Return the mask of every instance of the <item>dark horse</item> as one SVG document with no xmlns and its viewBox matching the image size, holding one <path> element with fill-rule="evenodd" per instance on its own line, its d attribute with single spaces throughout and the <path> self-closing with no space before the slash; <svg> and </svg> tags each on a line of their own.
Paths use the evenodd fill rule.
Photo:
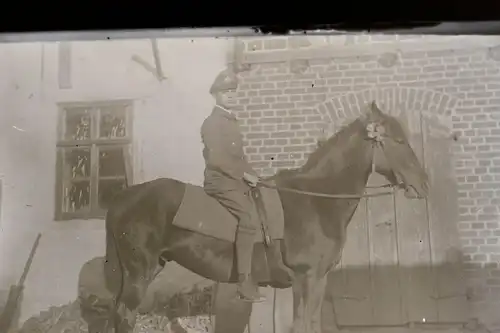
<svg viewBox="0 0 500 333">
<path fill-rule="evenodd" d="M 421 198 L 428 195 L 428 176 L 410 145 L 404 129 L 396 118 L 383 113 L 373 101 L 361 115 L 320 146 L 299 169 L 278 172 L 272 179 L 280 195 L 284 212 L 285 224 L 283 254 L 284 261 L 293 272 L 293 280 L 290 286 L 293 290 L 294 314 L 293 332 L 320 333 L 320 316 L 327 274 L 339 262 L 346 239 L 346 229 L 364 192 L 370 174 L 374 171 L 385 176 L 392 186 L 404 189 L 408 198 Z M 182 201 L 186 184 L 173 179 L 163 178 L 129 187 L 119 194 L 109 208 L 106 218 L 106 261 L 104 270 L 107 288 L 116 300 L 113 310 L 104 314 L 116 328 L 115 333 L 130 333 L 134 325 L 134 314 L 157 268 L 159 260 L 173 261 L 202 276 L 218 282 L 233 283 L 237 280 L 233 272 L 234 244 L 176 227 L 172 223 Z M 86 320 L 95 327 L 91 318 Z"/>
</svg>

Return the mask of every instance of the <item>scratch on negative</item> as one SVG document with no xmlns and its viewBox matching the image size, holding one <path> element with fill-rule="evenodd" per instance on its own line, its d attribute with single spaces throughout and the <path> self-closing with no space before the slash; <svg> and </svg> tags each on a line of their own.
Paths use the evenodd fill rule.
<svg viewBox="0 0 500 333">
<path fill-rule="evenodd" d="M 18 127 L 13 125 L 12 127 L 17 130 L 23 132 L 24 132 L 26 131 Z"/>
</svg>

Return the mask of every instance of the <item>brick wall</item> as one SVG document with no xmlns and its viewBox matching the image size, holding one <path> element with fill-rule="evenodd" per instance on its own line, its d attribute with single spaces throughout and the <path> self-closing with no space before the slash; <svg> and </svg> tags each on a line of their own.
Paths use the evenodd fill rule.
<svg viewBox="0 0 500 333">
<path fill-rule="evenodd" d="M 394 108 L 419 109 L 431 113 L 458 135 L 458 141 L 453 144 L 455 172 L 459 186 L 459 227 L 472 299 L 479 313 L 486 307 L 492 312 L 492 302 L 500 298 L 500 227 L 498 219 L 498 207 L 500 198 L 500 63 L 490 59 L 487 49 L 459 50 L 403 52 L 393 67 L 385 67 L 379 63 L 379 56 L 357 56 L 293 62 L 280 62 L 260 64 L 250 64 L 250 70 L 242 73 L 242 83 L 239 89 L 241 109 L 239 113 L 246 136 L 247 144 L 246 151 L 254 167 L 263 175 L 270 175 L 280 168 L 296 167 L 301 165 L 315 146 L 316 140 L 324 130 L 328 133 L 333 132 L 349 109 L 372 97 L 389 100 Z M 246 42 L 247 52 L 298 47 L 285 38 Z M 347 42 L 357 42 L 351 38 Z M 333 126 L 326 125 L 333 121 Z"/>
</svg>

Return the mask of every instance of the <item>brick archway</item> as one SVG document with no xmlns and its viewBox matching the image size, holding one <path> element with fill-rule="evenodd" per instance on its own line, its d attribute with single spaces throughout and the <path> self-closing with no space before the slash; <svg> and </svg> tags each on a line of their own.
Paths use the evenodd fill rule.
<svg viewBox="0 0 500 333">
<path fill-rule="evenodd" d="M 438 124 L 444 130 L 450 131 L 451 127 L 451 115 L 459 103 L 458 99 L 450 95 L 430 90 L 401 87 L 393 87 L 382 89 L 366 89 L 361 91 L 348 93 L 328 100 L 317 107 L 317 111 L 324 117 L 329 118 L 335 130 L 341 126 L 359 116 L 368 103 L 375 100 L 380 108 L 391 115 L 400 116 L 403 109 L 407 112 L 405 115 L 408 119 L 408 124 L 412 133 L 413 131 L 411 127 L 415 119 L 422 114 L 427 118 L 434 119 L 433 123 Z"/>
<path fill-rule="evenodd" d="M 390 197 L 370 198 L 361 201 L 350 223 L 340 268 L 331 274 L 328 289 L 332 298 L 326 303 L 324 311 L 330 311 L 329 325 L 342 327 L 377 326 L 402 326 L 425 320 L 438 325 L 447 321 L 462 322 L 467 312 L 467 301 L 464 295 L 465 286 L 463 282 L 458 227 L 458 191 L 453 173 L 450 135 L 452 115 L 460 101 L 452 96 L 428 90 L 398 87 L 381 89 L 368 89 L 339 96 L 322 103 L 317 109 L 324 119 L 330 119 L 334 131 L 358 117 L 373 99 L 383 111 L 402 120 L 408 128 L 410 144 L 430 176 L 430 197 L 420 201 L 408 201 L 401 192 L 394 192 Z M 384 177 L 375 173 L 368 180 L 368 185 L 374 187 L 388 183 Z M 455 295 L 445 302 L 435 295 Z M 356 317 L 350 314 L 356 308 Z"/>
</svg>

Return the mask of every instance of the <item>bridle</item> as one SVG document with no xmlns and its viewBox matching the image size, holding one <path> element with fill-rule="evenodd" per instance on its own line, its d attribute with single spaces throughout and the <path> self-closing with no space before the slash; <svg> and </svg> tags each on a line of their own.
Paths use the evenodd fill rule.
<svg viewBox="0 0 500 333">
<path fill-rule="evenodd" d="M 394 194 L 394 190 L 403 188 L 404 185 L 401 181 L 397 184 L 387 184 L 379 186 L 368 186 L 364 188 L 391 188 L 391 190 L 377 193 L 365 193 L 361 195 L 347 194 L 331 194 L 305 191 L 287 187 L 277 186 L 266 181 L 262 180 L 257 185 L 257 187 L 263 187 L 293 193 L 310 196 L 334 199 L 357 199 L 390 195 Z M 371 141 L 374 149 L 383 149 L 383 142 L 385 135 L 385 128 L 381 125 L 372 121 L 366 126 L 367 134 L 367 140 Z M 372 164 L 372 173 L 375 173 L 375 162 L 373 157 Z"/>
</svg>

